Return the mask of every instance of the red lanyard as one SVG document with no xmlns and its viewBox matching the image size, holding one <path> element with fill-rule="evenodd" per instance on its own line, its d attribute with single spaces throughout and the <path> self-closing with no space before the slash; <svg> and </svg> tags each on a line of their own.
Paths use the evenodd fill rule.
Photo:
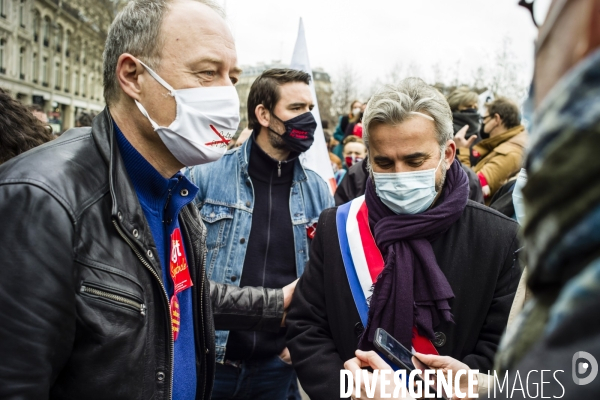
<svg viewBox="0 0 600 400">
<path fill-rule="evenodd" d="M 170 302 L 171 321 L 172 325 L 173 339 L 177 340 L 180 328 L 180 309 L 177 294 L 189 288 L 193 285 L 190 275 L 186 257 L 181 236 L 181 232 L 179 228 L 176 228 L 171 235 L 170 267 L 169 270 L 174 289 Z"/>
</svg>

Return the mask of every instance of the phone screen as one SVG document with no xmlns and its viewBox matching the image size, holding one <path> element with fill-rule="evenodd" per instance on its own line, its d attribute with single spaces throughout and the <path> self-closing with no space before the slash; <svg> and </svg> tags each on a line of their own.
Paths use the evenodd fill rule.
<svg viewBox="0 0 600 400">
<path fill-rule="evenodd" d="M 412 352 L 407 349 L 403 345 L 385 331 L 384 329 L 378 328 L 376 332 L 375 343 L 387 355 L 400 361 L 406 367 L 412 371 L 416 368 L 412 362 Z"/>
<path fill-rule="evenodd" d="M 410 351 L 383 329 L 379 328 L 376 330 L 374 343 L 375 347 L 393 362 L 399 366 L 399 367 L 407 369 L 407 374 L 413 371 L 415 367 L 412 361 L 412 352 Z M 431 392 L 437 394 L 434 386 L 432 384 L 431 388 Z M 421 376 L 417 375 L 415 379 L 424 380 Z M 439 397 L 443 399 L 447 398 L 443 396 Z M 428 368 L 430 367 L 424 366 Z"/>
</svg>

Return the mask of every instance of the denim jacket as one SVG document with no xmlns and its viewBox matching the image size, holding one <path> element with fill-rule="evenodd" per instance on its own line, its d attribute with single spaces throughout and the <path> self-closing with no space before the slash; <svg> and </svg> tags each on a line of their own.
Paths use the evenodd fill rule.
<svg viewBox="0 0 600 400">
<path fill-rule="evenodd" d="M 252 182 L 248 172 L 248 161 L 253 140 L 247 140 L 241 147 L 227 152 L 220 161 L 186 169 L 186 176 L 200 188 L 195 201 L 202 219 L 207 228 L 207 248 L 206 269 L 208 278 L 214 281 L 239 286 L 252 222 L 252 215 L 254 204 L 254 192 Z M 290 197 L 290 212 L 292 219 L 297 276 L 300 277 L 308 260 L 310 240 L 307 235 L 307 228 L 316 223 L 321 212 L 325 209 L 334 206 L 334 201 L 324 180 L 312 170 L 305 169 L 296 159 Z M 216 361 L 223 363 L 229 331 L 216 331 Z"/>
</svg>

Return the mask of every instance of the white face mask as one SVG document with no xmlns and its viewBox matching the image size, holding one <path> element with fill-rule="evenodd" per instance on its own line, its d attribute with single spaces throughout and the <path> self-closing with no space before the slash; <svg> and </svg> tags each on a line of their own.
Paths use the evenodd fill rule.
<svg viewBox="0 0 600 400">
<path fill-rule="evenodd" d="M 360 107 L 359 107 L 352 109 L 352 114 L 355 116 L 359 115 L 362 110 Z"/>
<path fill-rule="evenodd" d="M 426 211 L 431 205 L 437 195 L 435 188 L 435 174 L 442 161 L 442 157 L 436 168 L 427 170 L 410 172 L 396 173 L 379 173 L 373 172 L 376 191 L 377 195 L 385 205 L 397 214 L 417 214 Z"/>
<path fill-rule="evenodd" d="M 522 190 L 527 182 L 527 174 L 526 169 L 522 168 L 519 173 L 513 190 L 512 197 L 515 213 L 517 221 L 520 225 L 523 225 L 525 217 L 525 212 L 523 200 Z"/>
<path fill-rule="evenodd" d="M 169 91 L 171 96 L 175 98 L 177 108 L 175 120 L 167 127 L 160 126 L 150 118 L 147 111 L 139 102 L 135 101 L 142 114 L 146 116 L 166 146 L 176 159 L 186 166 L 192 166 L 208 163 L 220 159 L 227 150 L 227 145 L 237 130 L 240 121 L 239 112 L 239 99 L 235 88 L 231 86 L 203 87 L 175 90 L 157 74 L 142 62 L 141 63 L 152 77 Z"/>
</svg>

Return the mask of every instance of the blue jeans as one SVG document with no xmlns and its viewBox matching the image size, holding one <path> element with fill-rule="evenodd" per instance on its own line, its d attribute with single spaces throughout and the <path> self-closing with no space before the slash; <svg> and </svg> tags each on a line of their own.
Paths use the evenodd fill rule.
<svg viewBox="0 0 600 400">
<path fill-rule="evenodd" d="M 212 400 L 283 400 L 299 398 L 297 385 L 295 385 L 295 393 L 290 393 L 291 386 L 297 380 L 292 366 L 286 363 L 277 355 L 269 359 L 244 361 L 239 368 L 230 365 L 216 364 L 216 369 Z"/>
</svg>

